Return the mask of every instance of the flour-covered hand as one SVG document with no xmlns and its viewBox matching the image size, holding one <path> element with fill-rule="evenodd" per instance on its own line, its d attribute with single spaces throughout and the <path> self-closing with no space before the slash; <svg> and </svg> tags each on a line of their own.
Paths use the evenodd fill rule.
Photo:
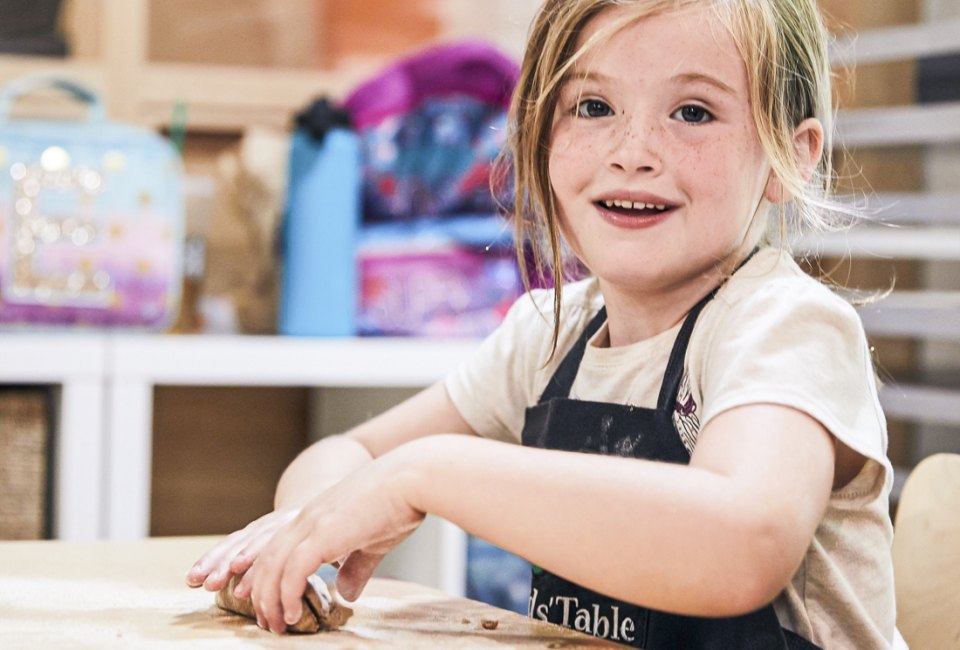
<svg viewBox="0 0 960 650">
<path fill-rule="evenodd" d="M 299 511 L 296 507 L 270 512 L 255 520 L 242 529 L 234 532 L 215 545 L 196 562 L 186 574 L 187 584 L 192 587 L 203 587 L 209 591 L 217 592 L 225 586 L 232 576 L 244 574 L 251 566 L 261 551 L 280 528 L 294 518 Z M 249 593 L 249 581 L 245 578 L 238 586 L 238 596 L 244 599 Z"/>
<path fill-rule="evenodd" d="M 418 527 L 425 516 L 409 504 L 414 475 L 401 448 L 385 455 L 305 504 L 297 515 L 278 530 L 260 553 L 248 576 L 252 575 L 252 601 L 259 620 L 274 632 L 282 633 L 288 623 L 300 619 L 301 599 L 308 576 L 325 563 L 341 562 L 336 582 L 339 593 L 348 600 L 355 600 L 384 556 Z"/>
</svg>

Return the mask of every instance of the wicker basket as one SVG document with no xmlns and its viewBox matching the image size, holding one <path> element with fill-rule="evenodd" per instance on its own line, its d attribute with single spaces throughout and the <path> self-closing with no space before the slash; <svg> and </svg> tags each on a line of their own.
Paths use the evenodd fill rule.
<svg viewBox="0 0 960 650">
<path fill-rule="evenodd" d="M 0 538 L 9 540 L 40 539 L 48 536 L 48 477 L 50 428 L 49 423 L 48 393 L 41 389 L 0 389 Z"/>
</svg>

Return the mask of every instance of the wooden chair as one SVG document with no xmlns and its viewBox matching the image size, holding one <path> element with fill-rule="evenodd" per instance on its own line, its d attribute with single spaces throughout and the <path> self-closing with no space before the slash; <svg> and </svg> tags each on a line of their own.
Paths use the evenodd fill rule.
<svg viewBox="0 0 960 650">
<path fill-rule="evenodd" d="M 893 546 L 893 555 L 898 613 L 898 627 L 912 650 L 937 650 L 960 647 L 960 454 L 938 454 L 925 458 L 908 476 L 898 505 Z"/>
</svg>

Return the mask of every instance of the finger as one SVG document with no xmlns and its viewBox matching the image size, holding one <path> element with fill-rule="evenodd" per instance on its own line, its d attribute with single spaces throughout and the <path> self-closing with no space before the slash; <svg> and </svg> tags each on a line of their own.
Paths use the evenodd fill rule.
<svg viewBox="0 0 960 650">
<path fill-rule="evenodd" d="M 248 571 L 254 563 L 257 556 L 257 554 L 244 550 L 236 556 L 229 562 L 228 567 L 230 572 L 237 575 L 241 575 Z"/>
<path fill-rule="evenodd" d="M 206 575 L 198 568 L 191 568 L 185 576 L 185 581 L 188 587 L 193 588 L 198 588 L 202 585 L 206 578 Z"/>
<path fill-rule="evenodd" d="M 209 591 L 219 591 L 226 586 L 232 575 L 242 575 L 252 566 L 261 549 L 270 540 L 270 534 L 259 532 L 260 528 L 255 522 L 244 529 L 235 533 L 228 538 L 215 561 L 209 569 L 208 574 L 203 583 L 203 587 Z"/>
<path fill-rule="evenodd" d="M 285 563 L 291 552 L 304 538 L 295 527 L 286 526 L 274 536 L 261 553 L 255 564 L 256 572 L 253 578 L 252 601 L 257 614 L 263 617 L 267 628 L 276 633 L 282 633 L 287 628 L 283 618 L 283 609 L 281 605 L 280 584 Z"/>
<path fill-rule="evenodd" d="M 266 545 L 271 541 L 277 530 L 296 516 L 298 510 L 292 510 L 275 517 L 268 526 L 261 526 L 255 535 L 248 536 L 244 541 L 244 546 L 236 551 L 234 556 L 229 563 L 229 571 L 235 574 L 243 574 L 251 567 Z M 282 513 L 273 513 L 277 515 Z"/>
<path fill-rule="evenodd" d="M 198 559 L 190 568 L 187 572 L 185 578 L 188 585 L 192 587 L 197 587 L 201 586 L 215 566 L 222 554 L 222 547 L 225 542 L 220 542 Z"/>
<path fill-rule="evenodd" d="M 238 599 L 242 600 L 250 597 L 252 591 L 253 581 L 253 577 L 256 572 L 256 564 L 254 564 L 245 572 L 235 586 L 233 594 Z"/>
<path fill-rule="evenodd" d="M 225 587 L 233 573 L 230 569 L 230 555 L 225 555 L 217 565 L 210 572 L 202 584 L 203 588 L 212 592 L 219 591 Z"/>
<path fill-rule="evenodd" d="M 257 534 L 244 540 L 243 546 L 236 549 L 228 565 L 231 571 L 235 573 L 242 573 L 248 570 L 259 556 L 263 549 L 271 540 L 276 531 L 271 529 Z"/>
<path fill-rule="evenodd" d="M 280 598 L 284 616 L 284 622 L 288 625 L 293 625 L 299 620 L 302 613 L 302 597 L 307 584 L 307 576 L 313 574 L 317 567 L 310 568 L 313 564 L 310 558 L 315 552 L 308 537 L 295 547 L 285 563 L 280 582 Z"/>
<path fill-rule="evenodd" d="M 259 570 L 253 581 L 251 599 L 261 627 L 279 634 L 285 630 L 285 625 L 282 619 L 282 611 L 279 605 L 278 593 L 272 577 L 276 572 L 272 567 L 263 563 L 264 559 L 262 555 L 258 562 Z"/>
<path fill-rule="evenodd" d="M 219 542 L 203 555 L 187 572 L 186 579 L 187 584 L 192 587 L 198 587 L 204 584 L 210 574 L 218 570 L 237 542 L 239 530 Z"/>
<path fill-rule="evenodd" d="M 357 551 L 349 555 L 339 568 L 336 580 L 337 589 L 342 597 L 351 602 L 358 598 L 377 567 L 385 556 Z"/>
</svg>

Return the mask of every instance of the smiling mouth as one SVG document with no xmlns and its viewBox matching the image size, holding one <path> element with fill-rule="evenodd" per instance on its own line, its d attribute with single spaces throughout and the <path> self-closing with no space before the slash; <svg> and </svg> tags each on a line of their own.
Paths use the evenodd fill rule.
<svg viewBox="0 0 960 650">
<path fill-rule="evenodd" d="M 627 200 L 602 200 L 595 203 L 600 207 L 606 210 L 623 216 L 632 217 L 642 217 L 659 216 L 674 209 L 676 206 L 664 204 L 655 204 L 639 202 L 635 202 Z"/>
</svg>

